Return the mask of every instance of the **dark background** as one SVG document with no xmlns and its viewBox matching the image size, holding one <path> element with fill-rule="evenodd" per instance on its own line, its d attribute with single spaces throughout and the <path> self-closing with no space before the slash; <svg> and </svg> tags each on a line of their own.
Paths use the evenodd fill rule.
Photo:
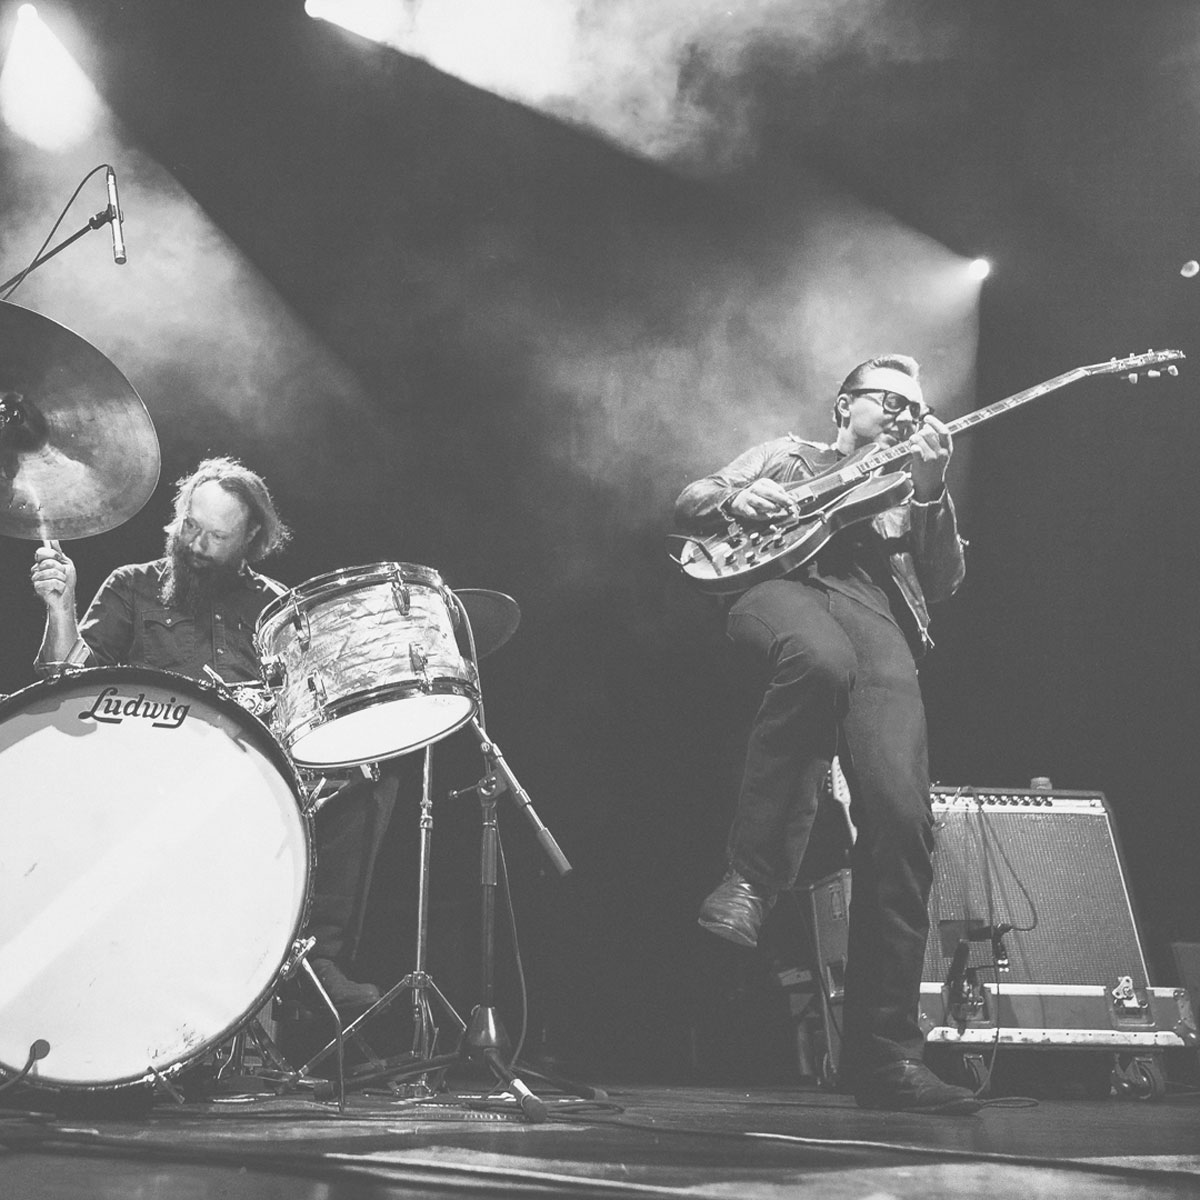
<svg viewBox="0 0 1200 1200">
<path fill-rule="evenodd" d="M 1200 283 L 1178 272 L 1199 250 L 1200 12 L 1193 3 L 874 3 L 845 7 L 861 21 L 822 42 L 795 32 L 834 6 L 794 3 L 789 34 L 751 30 L 733 61 L 682 36 L 673 84 L 712 122 L 696 142 L 655 152 L 627 145 L 578 107 L 569 121 L 475 88 L 423 62 L 312 20 L 292 1 L 95 0 L 38 7 L 112 109 L 109 129 L 81 149 L 45 155 L 0 132 L 3 275 L 25 264 L 85 170 L 107 159 L 120 171 L 130 263 L 114 268 L 103 230 L 32 275 L 13 299 L 85 336 L 125 372 L 154 419 L 163 452 L 162 484 L 141 513 L 116 531 L 73 545 L 84 600 L 112 566 L 156 555 L 173 482 L 207 452 L 234 453 L 267 476 L 297 539 L 270 571 L 291 585 L 336 568 L 393 560 L 433 565 L 452 587 L 498 588 L 519 600 L 522 627 L 482 668 L 489 728 L 576 870 L 560 881 L 507 800 L 500 808 L 529 978 L 533 1037 L 586 1069 L 688 1070 L 720 970 L 694 924 L 695 907 L 718 875 L 745 711 L 711 605 L 676 575 L 663 550 L 675 493 L 750 443 L 786 430 L 825 438 L 835 382 L 861 357 L 893 348 L 917 353 L 939 411 L 960 414 L 1072 369 L 1155 346 L 1199 356 Z M 1156 983 L 1174 982 L 1169 942 L 1200 937 L 1200 725 L 1197 698 L 1197 372 L 1190 362 L 1172 382 L 1087 379 L 962 438 L 954 485 L 970 547 L 968 583 L 935 617 L 936 650 L 923 667 L 935 779 L 954 784 L 1019 786 L 1047 774 L 1058 788 L 1104 791 L 1114 810 Z M 479 774 L 473 742 L 456 734 L 437 747 L 433 970 L 460 1009 L 474 1004 L 477 819 L 473 802 L 443 800 Z M 386 983 L 409 967 L 415 807 L 410 793 L 388 835 L 362 966 Z M 31 543 L 0 543 L 0 690 L 27 686 L 42 613 L 26 582 Z M 978 295 L 952 277 L 976 253 L 997 265 Z M 105 202 L 98 180 L 62 228 L 72 230 Z M 516 990 L 506 953 L 500 1003 L 516 1026 Z"/>
</svg>

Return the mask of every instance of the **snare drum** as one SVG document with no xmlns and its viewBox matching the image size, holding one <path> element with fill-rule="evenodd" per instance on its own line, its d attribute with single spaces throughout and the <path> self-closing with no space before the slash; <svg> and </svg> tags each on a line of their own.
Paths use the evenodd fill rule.
<svg viewBox="0 0 1200 1200">
<path fill-rule="evenodd" d="M 211 686 L 165 672 L 122 667 L 87 670 L 35 684 L 0 701 L 0 1057 L 0 1075 L 19 1073 L 35 1040 L 44 1039 L 51 1049 L 27 1077 L 31 1086 L 92 1091 L 144 1084 L 193 1063 L 237 1030 L 272 994 L 307 914 L 311 852 L 309 824 L 300 811 L 297 786 L 288 759 L 261 723 Z"/>
<path fill-rule="evenodd" d="M 452 597 L 436 570 L 408 563 L 381 563 L 319 575 L 271 602 L 259 618 L 255 639 L 266 679 L 278 695 L 271 726 L 297 764 L 315 767 L 344 767 L 386 759 L 424 747 L 464 725 L 477 711 L 479 696 L 477 668 L 458 651 L 451 614 Z"/>
</svg>

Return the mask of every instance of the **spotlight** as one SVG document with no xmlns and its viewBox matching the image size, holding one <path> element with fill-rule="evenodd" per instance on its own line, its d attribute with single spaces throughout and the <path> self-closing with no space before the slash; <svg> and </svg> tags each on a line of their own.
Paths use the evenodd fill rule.
<svg viewBox="0 0 1200 1200">
<path fill-rule="evenodd" d="M 334 24 L 369 40 L 383 43 L 395 37 L 405 25 L 403 9 L 395 0 L 305 0 L 305 11 L 308 16 Z"/>
<path fill-rule="evenodd" d="M 23 4 L 18 10 L 18 20 L 0 76 L 0 111 L 6 124 L 24 139 L 46 150 L 64 150 L 89 136 L 100 116 L 101 104 L 94 87 L 52 32 L 40 19 L 33 4 Z"/>
<path fill-rule="evenodd" d="M 986 258 L 978 258 L 971 261 L 967 267 L 967 274 L 970 279 L 977 281 L 981 281 L 987 278 L 991 272 L 991 264 Z"/>
</svg>

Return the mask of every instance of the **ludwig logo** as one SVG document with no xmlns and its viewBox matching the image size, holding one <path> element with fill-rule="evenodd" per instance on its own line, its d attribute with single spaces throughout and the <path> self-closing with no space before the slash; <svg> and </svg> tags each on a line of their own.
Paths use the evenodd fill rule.
<svg viewBox="0 0 1200 1200">
<path fill-rule="evenodd" d="M 129 718 L 150 720 L 155 727 L 174 729 L 180 727 L 190 711 L 190 704 L 179 704 L 174 696 L 165 701 L 147 700 L 144 692 L 134 697 L 122 696 L 114 686 L 104 687 L 97 696 L 91 708 L 78 714 L 80 720 L 92 719 L 105 723 L 119 723 Z"/>
</svg>

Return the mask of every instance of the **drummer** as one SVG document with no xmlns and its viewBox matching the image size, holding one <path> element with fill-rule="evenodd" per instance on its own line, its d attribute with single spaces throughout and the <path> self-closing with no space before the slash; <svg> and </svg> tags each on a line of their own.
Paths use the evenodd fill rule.
<svg viewBox="0 0 1200 1200">
<path fill-rule="evenodd" d="M 260 612 L 287 588 L 250 567 L 281 549 L 291 538 L 261 477 L 230 457 L 206 458 L 179 482 L 162 558 L 150 562 L 119 567 L 108 576 L 81 621 L 77 622 L 75 566 L 55 542 L 37 549 L 32 574 L 34 588 L 47 607 L 46 629 L 34 667 L 43 675 L 68 667 L 130 665 L 165 670 L 208 681 L 210 669 L 228 684 L 261 681 L 253 637 Z M 374 780 L 361 771 L 318 811 L 315 821 L 316 863 L 308 935 L 316 938 L 309 962 L 338 1008 L 364 1008 L 379 999 L 378 987 L 347 975 L 361 931 L 373 866 L 397 796 L 397 777 L 386 769 Z"/>
</svg>

